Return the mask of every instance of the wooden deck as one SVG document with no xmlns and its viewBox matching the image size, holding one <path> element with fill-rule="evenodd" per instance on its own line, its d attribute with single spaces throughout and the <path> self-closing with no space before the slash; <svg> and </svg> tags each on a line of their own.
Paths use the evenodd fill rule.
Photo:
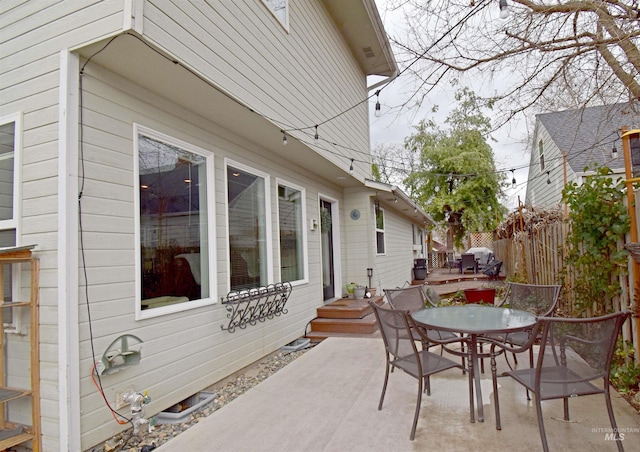
<svg viewBox="0 0 640 452">
<path fill-rule="evenodd" d="M 368 304 L 368 299 L 341 298 L 318 308 L 316 318 L 310 322 L 310 328 L 305 336 L 315 342 L 319 342 L 329 337 L 369 337 L 377 333 L 378 329 L 373 312 Z M 431 271 L 425 280 L 406 281 L 406 285 L 417 285 L 424 284 L 433 287 L 439 295 L 445 297 L 453 294 L 460 290 L 488 285 L 504 285 L 503 278 L 491 280 L 485 275 L 481 273 L 476 274 L 467 272 L 463 274 L 454 269 L 450 270 L 438 268 Z M 373 299 L 379 303 L 383 302 L 384 293 L 378 293 Z"/>
</svg>

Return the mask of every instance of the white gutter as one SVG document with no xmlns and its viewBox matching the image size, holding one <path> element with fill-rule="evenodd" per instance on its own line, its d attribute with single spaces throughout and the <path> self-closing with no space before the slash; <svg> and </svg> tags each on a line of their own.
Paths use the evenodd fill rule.
<svg viewBox="0 0 640 452">
<path fill-rule="evenodd" d="M 380 86 L 391 83 L 391 82 L 397 78 L 399 74 L 397 68 L 393 71 L 395 72 L 390 76 L 366 88 L 369 91 L 376 89 Z"/>
<path fill-rule="evenodd" d="M 368 188 L 383 192 L 390 193 L 397 199 L 398 203 L 406 205 L 418 215 L 423 220 L 435 225 L 436 223 L 428 213 L 427 213 L 399 187 L 385 183 L 368 179 L 365 178 L 364 185 Z"/>
</svg>

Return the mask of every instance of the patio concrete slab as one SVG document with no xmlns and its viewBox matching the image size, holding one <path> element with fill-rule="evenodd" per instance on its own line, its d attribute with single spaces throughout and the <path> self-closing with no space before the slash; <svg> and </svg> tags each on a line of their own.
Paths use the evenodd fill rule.
<svg viewBox="0 0 640 452">
<path fill-rule="evenodd" d="M 383 408 L 379 412 L 377 408 L 384 377 L 385 358 L 382 340 L 378 338 L 329 338 L 249 391 L 162 446 L 156 451 L 291 451 L 320 452 L 339 451 L 396 452 L 420 450 L 466 451 L 471 450 L 494 451 L 502 450 L 537 451 L 541 449 L 534 403 L 526 400 L 524 389 L 509 378 L 500 379 L 500 404 L 503 430 L 496 431 L 490 372 L 482 376 L 485 423 L 470 423 L 469 415 L 467 378 L 456 368 L 431 378 L 432 396 L 423 396 L 415 440 L 408 440 L 416 402 L 417 381 L 407 374 L 397 371 L 391 374 Z M 615 442 L 607 440 L 610 426 L 602 395 L 570 399 L 571 422 L 562 421 L 562 403 L 557 401 L 544 402 L 545 424 L 551 450 L 588 452 L 617 450 Z M 614 393 L 613 402 L 619 429 L 625 433 L 624 446 L 628 451 L 640 450 L 640 416 L 623 398 Z M 499 357 L 499 365 L 507 367 L 503 357 Z"/>
</svg>

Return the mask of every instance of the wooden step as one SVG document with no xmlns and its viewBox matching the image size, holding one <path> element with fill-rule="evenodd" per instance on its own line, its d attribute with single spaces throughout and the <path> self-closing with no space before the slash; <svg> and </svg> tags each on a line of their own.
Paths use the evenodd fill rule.
<svg viewBox="0 0 640 452">
<path fill-rule="evenodd" d="M 317 316 L 320 318 L 343 319 L 357 319 L 362 318 L 372 313 L 372 310 L 368 303 L 370 299 L 355 299 L 343 298 L 323 306 L 317 309 Z M 371 299 L 377 303 L 380 303 L 382 299 L 381 295 Z"/>
<path fill-rule="evenodd" d="M 310 339 L 314 343 L 320 342 L 329 337 L 337 337 L 360 338 L 367 338 L 379 336 L 379 332 L 377 331 L 372 334 L 343 333 L 337 332 L 328 332 L 310 331 L 304 336 Z"/>
<path fill-rule="evenodd" d="M 327 338 L 335 336 L 348 337 L 367 337 L 377 332 L 378 328 L 376 320 L 368 301 L 372 300 L 380 305 L 385 301 L 381 294 L 370 299 L 363 299 L 343 298 L 330 303 L 317 309 L 317 313 L 318 317 L 310 322 L 310 331 L 304 336 L 315 342 L 318 342 Z"/>
<path fill-rule="evenodd" d="M 311 331 L 322 332 L 349 333 L 360 334 L 373 334 L 377 329 L 377 323 L 374 315 L 372 313 L 362 318 L 353 319 L 327 318 L 317 318 L 311 321 Z"/>
</svg>

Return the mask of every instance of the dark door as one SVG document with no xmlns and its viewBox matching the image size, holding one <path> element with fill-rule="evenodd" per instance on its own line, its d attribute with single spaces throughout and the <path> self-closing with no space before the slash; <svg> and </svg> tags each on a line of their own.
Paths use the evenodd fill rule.
<svg viewBox="0 0 640 452">
<path fill-rule="evenodd" d="M 333 242 L 332 209 L 332 203 L 324 200 L 320 200 L 320 211 L 321 249 L 322 271 L 323 295 L 325 301 L 335 298 L 335 285 Z"/>
</svg>

